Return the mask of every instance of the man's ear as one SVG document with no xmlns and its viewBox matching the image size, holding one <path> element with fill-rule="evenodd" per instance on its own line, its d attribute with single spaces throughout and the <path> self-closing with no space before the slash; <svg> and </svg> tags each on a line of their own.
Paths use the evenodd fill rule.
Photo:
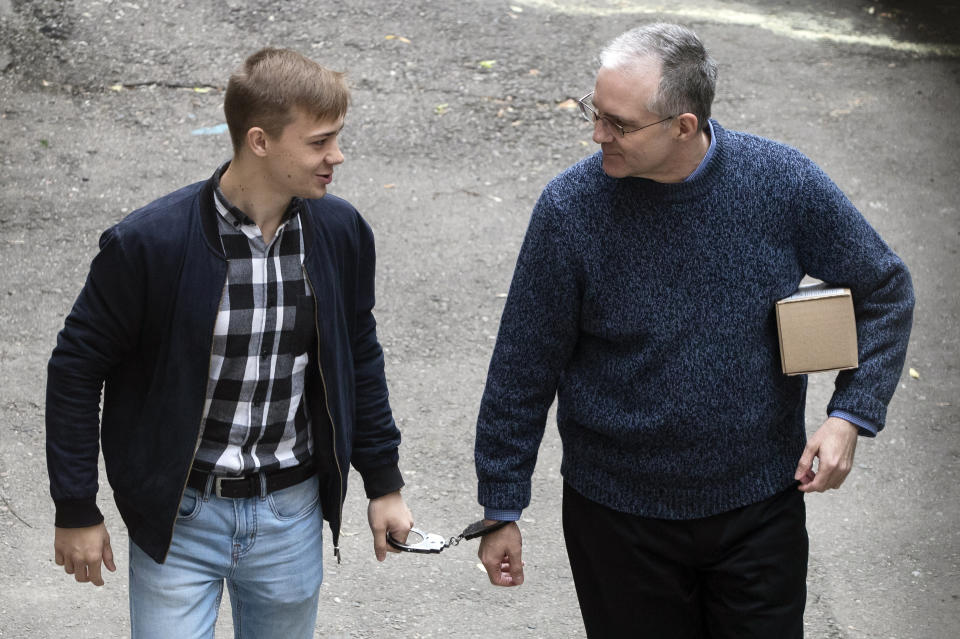
<svg viewBox="0 0 960 639">
<path fill-rule="evenodd" d="M 247 132 L 245 139 L 247 148 L 257 157 L 264 157 L 267 152 L 267 136 L 264 130 L 259 127 L 251 127 Z"/>
<path fill-rule="evenodd" d="M 699 130 L 699 122 L 697 116 L 691 113 L 684 113 L 675 117 L 678 124 L 679 138 L 688 139 L 696 135 Z"/>
</svg>

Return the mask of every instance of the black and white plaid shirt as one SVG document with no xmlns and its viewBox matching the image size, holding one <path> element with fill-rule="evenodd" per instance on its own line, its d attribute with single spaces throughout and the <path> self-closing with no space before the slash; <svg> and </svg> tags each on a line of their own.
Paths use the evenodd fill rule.
<svg viewBox="0 0 960 639">
<path fill-rule="evenodd" d="M 300 220 L 300 200 L 293 199 L 272 241 L 267 245 L 258 227 L 246 215 L 227 201 L 218 183 L 226 164 L 218 173 L 215 194 L 220 236 L 228 264 L 228 273 L 215 326 L 200 445 L 193 467 L 218 474 L 236 476 L 294 466 L 311 460 L 313 445 L 305 403 L 302 399 L 309 348 L 315 348 L 314 305 L 303 271 L 304 248 Z"/>
</svg>

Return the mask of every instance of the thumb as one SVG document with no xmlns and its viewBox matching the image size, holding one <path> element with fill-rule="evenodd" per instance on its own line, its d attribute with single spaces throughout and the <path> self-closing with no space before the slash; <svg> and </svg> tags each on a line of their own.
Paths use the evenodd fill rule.
<svg viewBox="0 0 960 639">
<path fill-rule="evenodd" d="M 795 480 L 801 481 L 807 473 L 811 470 L 817 448 L 813 441 L 808 441 L 800 458 L 795 474 Z"/>
<path fill-rule="evenodd" d="M 103 562 L 107 569 L 112 572 L 116 572 L 116 566 L 114 560 L 114 555 L 108 539 L 104 545 L 102 556 Z"/>
</svg>

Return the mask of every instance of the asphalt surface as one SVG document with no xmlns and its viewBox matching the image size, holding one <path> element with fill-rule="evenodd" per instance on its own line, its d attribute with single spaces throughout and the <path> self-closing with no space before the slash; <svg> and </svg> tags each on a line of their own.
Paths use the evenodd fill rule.
<svg viewBox="0 0 960 639">
<path fill-rule="evenodd" d="M 880 438 L 860 441 L 854 470 L 841 490 L 807 498 L 811 545 L 807 637 L 955 638 L 960 622 L 960 507 L 956 489 L 960 448 L 958 292 L 960 229 L 956 111 L 960 103 L 960 14 L 952 2 L 885 2 L 786 0 L 766 3 L 527 0 L 389 1 L 224 0 L 215 2 L 0 0 L 0 413 L 0 637 L 126 637 L 126 537 L 104 478 L 100 499 L 118 554 L 119 569 L 102 589 L 77 585 L 52 562 L 53 510 L 47 491 L 43 441 L 45 365 L 59 328 L 84 279 L 99 233 L 131 210 L 181 185 L 206 178 L 230 153 L 221 110 L 225 78 L 249 53 L 267 44 L 294 48 L 348 74 L 354 92 L 344 142 L 345 162 L 330 190 L 352 201 L 372 224 L 378 238 L 378 318 L 395 414 L 405 437 L 400 459 L 409 484 L 404 493 L 419 526 L 449 536 L 480 516 L 472 460 L 474 422 L 503 300 L 531 207 L 547 179 L 595 149 L 590 128 L 567 106 L 592 88 L 595 54 L 607 40 L 642 20 L 668 19 L 694 26 L 722 66 L 714 114 L 723 125 L 782 140 L 803 150 L 829 173 L 912 269 L 918 302 L 907 367 Z M 391 556 L 383 565 L 375 562 L 358 476 L 345 506 L 344 563 L 326 562 L 317 637 L 578 637 L 584 634 L 559 529 L 559 439 L 550 425 L 536 467 L 533 504 L 523 515 L 527 582 L 519 589 L 494 589 L 479 568 L 472 541 L 435 556 Z M 818 427 L 832 386 L 829 374 L 811 378 L 807 427 Z M 230 636 L 230 613 L 224 606 L 217 636 Z"/>
</svg>

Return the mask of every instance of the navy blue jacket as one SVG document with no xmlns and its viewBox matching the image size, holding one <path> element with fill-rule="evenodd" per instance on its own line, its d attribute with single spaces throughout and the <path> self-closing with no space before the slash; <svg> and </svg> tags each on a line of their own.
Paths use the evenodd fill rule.
<svg viewBox="0 0 960 639">
<path fill-rule="evenodd" d="M 118 509 L 135 543 L 161 563 L 170 545 L 178 507 L 198 444 L 207 384 L 214 325 L 226 280 L 227 265 L 218 237 L 212 179 L 185 187 L 136 211 L 104 233 L 85 284 L 60 334 L 48 366 L 46 410 L 48 468 L 58 527 L 80 527 L 98 524 L 103 518 L 95 502 L 98 485 L 98 442 L 102 442 L 106 471 Z M 392 417 L 373 314 L 375 255 L 372 231 L 348 202 L 328 194 L 319 200 L 305 200 L 301 215 L 305 244 L 305 274 L 314 294 L 318 349 L 307 368 L 306 393 L 320 479 L 323 517 L 328 520 L 337 547 L 350 462 L 361 473 L 368 497 L 375 499 L 404 485 L 398 467 L 399 432 Z M 101 387 L 104 391 L 102 421 L 98 413 Z"/>
</svg>

